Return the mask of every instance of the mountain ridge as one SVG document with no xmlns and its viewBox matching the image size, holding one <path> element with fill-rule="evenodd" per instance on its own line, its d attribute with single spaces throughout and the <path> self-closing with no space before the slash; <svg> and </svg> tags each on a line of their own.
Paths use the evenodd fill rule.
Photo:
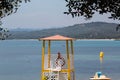
<svg viewBox="0 0 120 80">
<path fill-rule="evenodd" d="M 93 22 L 89 23 L 75 24 L 71 26 L 68 26 L 60 28 L 43 29 L 41 30 L 25 31 L 11 31 L 10 34 L 13 34 L 7 39 L 36 39 L 48 36 L 50 36 L 58 34 L 70 37 L 81 39 L 116 39 L 120 38 L 120 32 L 115 30 L 117 29 L 116 28 L 118 24 L 114 23 L 98 22 Z"/>
</svg>

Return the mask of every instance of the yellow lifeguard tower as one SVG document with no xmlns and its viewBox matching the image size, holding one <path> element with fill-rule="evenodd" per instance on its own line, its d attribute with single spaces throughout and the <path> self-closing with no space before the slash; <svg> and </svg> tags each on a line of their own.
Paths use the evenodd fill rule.
<svg viewBox="0 0 120 80">
<path fill-rule="evenodd" d="M 42 67 L 41 72 L 41 80 L 75 80 L 74 65 L 74 55 L 73 44 L 73 40 L 76 40 L 73 38 L 71 38 L 59 35 L 54 35 L 56 36 L 52 36 L 44 38 L 40 38 L 40 41 L 41 39 L 43 43 L 42 44 L 42 64 L 41 69 Z M 51 41 L 66 41 L 66 53 L 63 57 L 63 53 L 62 56 L 60 52 L 55 52 L 58 54 L 51 54 Z M 46 50 L 45 48 L 47 48 L 47 52 Z M 45 45 L 48 44 L 47 46 Z"/>
</svg>

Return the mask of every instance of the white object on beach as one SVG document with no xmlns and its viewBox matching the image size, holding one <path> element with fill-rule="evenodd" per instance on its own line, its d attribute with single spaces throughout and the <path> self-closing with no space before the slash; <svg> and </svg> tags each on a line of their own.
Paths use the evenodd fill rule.
<svg viewBox="0 0 120 80">
<path fill-rule="evenodd" d="M 94 76 L 95 77 L 90 78 L 90 80 L 111 80 L 111 78 L 108 78 L 108 77 L 104 75 L 100 75 L 100 76 L 99 78 L 96 72 Z"/>
<path fill-rule="evenodd" d="M 101 75 L 100 78 L 106 78 L 106 76 L 105 75 Z"/>
</svg>

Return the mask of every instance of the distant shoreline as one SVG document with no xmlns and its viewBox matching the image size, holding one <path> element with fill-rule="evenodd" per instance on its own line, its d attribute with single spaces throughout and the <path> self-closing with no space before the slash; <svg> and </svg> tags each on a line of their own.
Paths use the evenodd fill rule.
<svg viewBox="0 0 120 80">
<path fill-rule="evenodd" d="M 76 41 L 81 41 L 79 40 L 86 41 L 120 41 L 120 39 L 76 39 Z M 5 39 L 8 40 L 38 40 L 39 42 L 39 39 Z"/>
<path fill-rule="evenodd" d="M 99 41 L 106 41 L 104 40 L 109 41 L 107 40 L 114 41 L 118 39 L 116 39 L 76 39 L 79 40 L 90 40 L 94 41 L 92 40 Z"/>
</svg>

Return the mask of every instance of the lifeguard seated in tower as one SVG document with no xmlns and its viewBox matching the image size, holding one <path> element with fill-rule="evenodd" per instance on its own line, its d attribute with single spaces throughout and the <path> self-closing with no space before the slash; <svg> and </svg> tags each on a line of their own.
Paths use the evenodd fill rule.
<svg viewBox="0 0 120 80">
<path fill-rule="evenodd" d="M 47 70 L 56 71 L 61 71 L 63 67 L 65 64 L 65 59 L 62 57 L 60 52 L 57 53 L 57 58 L 56 58 L 54 63 L 55 64 L 53 64 L 52 60 L 51 62 L 51 67 L 46 69 L 49 69 Z M 55 65 L 55 66 L 53 65 L 56 64 Z"/>
<path fill-rule="evenodd" d="M 56 67 L 61 67 L 62 68 L 65 64 L 65 59 L 62 57 L 60 52 L 58 52 L 58 56 L 56 60 Z"/>
<path fill-rule="evenodd" d="M 55 65 L 56 63 L 55 67 L 56 65 L 55 69 L 52 70 L 56 71 L 61 71 L 62 68 L 65 64 L 65 59 L 62 57 L 60 52 L 58 52 L 58 55 L 55 61 Z"/>
</svg>

